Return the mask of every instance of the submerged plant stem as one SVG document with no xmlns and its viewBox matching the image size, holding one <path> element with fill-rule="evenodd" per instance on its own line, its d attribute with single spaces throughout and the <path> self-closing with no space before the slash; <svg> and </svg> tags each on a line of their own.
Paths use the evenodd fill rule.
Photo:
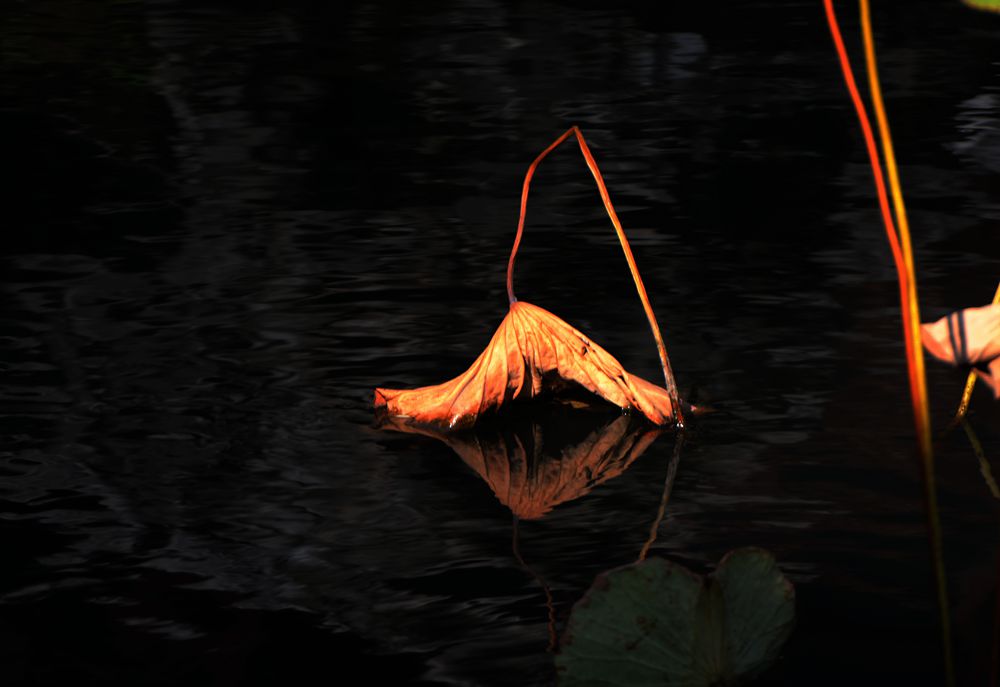
<svg viewBox="0 0 1000 687">
<path fill-rule="evenodd" d="M 558 638 L 556 624 L 555 609 L 551 589 L 543 578 L 531 567 L 527 564 L 520 552 L 519 539 L 519 519 L 515 515 L 512 527 L 512 551 L 516 559 L 525 571 L 538 582 L 542 589 L 546 599 L 545 603 L 547 611 L 547 625 L 549 640 L 547 652 L 552 653 L 558 645 Z"/>
<path fill-rule="evenodd" d="M 519 248 L 523 233 L 530 182 L 538 165 L 548 154 L 571 136 L 575 134 L 580 149 L 595 180 L 605 208 L 614 227 L 622 248 L 656 343 L 664 378 L 665 386 L 671 402 L 673 416 L 678 427 L 683 428 L 684 420 L 679 395 L 659 326 L 653 311 L 630 246 L 611 200 L 602 176 L 579 128 L 574 125 L 539 154 L 529 167 L 523 184 L 517 233 L 508 263 L 506 283 L 509 301 L 512 305 L 517 300 L 513 288 L 513 271 L 516 255 Z"/>
</svg>

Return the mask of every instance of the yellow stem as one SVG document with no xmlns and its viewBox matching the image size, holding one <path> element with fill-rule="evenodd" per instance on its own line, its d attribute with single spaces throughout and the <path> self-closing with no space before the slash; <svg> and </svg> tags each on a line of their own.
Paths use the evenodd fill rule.
<svg viewBox="0 0 1000 687">
<path fill-rule="evenodd" d="M 906 290 L 906 301 L 902 306 L 907 309 L 906 326 L 909 371 L 913 396 L 913 409 L 923 470 L 925 497 L 927 505 L 931 552 L 934 569 L 941 623 L 946 679 L 948 685 L 954 685 L 954 676 L 949 607 L 935 479 L 934 462 L 923 353 L 920 335 L 920 321 L 913 256 L 908 223 L 889 126 L 883 102 L 877 70 L 870 18 L 869 0 L 859 0 L 868 79 L 886 165 L 900 245 L 907 279 Z"/>
<path fill-rule="evenodd" d="M 909 310 L 910 326 L 906 334 L 913 349 L 917 394 L 915 413 L 921 446 L 930 449 L 931 438 L 923 354 L 919 326 L 920 322 L 913 257 L 909 228 L 889 126 L 884 106 L 877 70 L 869 11 L 869 0 L 860 0 L 867 73 L 886 166 L 901 250 L 907 275 L 907 302 L 904 306 Z"/>
<path fill-rule="evenodd" d="M 951 424 L 955 425 L 961 422 L 966 416 L 972 393 L 977 377 L 976 372 L 970 372 L 968 375 L 962 397 L 954 419 Z M 1000 283 L 998 286 L 992 301 L 993 306 L 1000 303 Z"/>
</svg>

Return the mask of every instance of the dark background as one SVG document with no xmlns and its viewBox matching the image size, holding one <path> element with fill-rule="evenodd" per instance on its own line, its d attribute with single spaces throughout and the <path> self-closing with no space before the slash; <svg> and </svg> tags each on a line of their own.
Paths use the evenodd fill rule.
<svg viewBox="0 0 1000 687">
<path fill-rule="evenodd" d="M 902 350 L 895 278 L 858 129 L 842 85 L 819 2 L 287 2 L 36 0 L 0 6 L 0 166 L 4 169 L 0 506 L 0 679 L 5 685 L 350 684 L 344 672 L 357 669 L 373 684 L 550 685 L 554 679 L 543 590 L 511 553 L 511 514 L 448 448 L 430 439 L 380 432 L 372 427 L 371 388 L 436 383 L 457 374 L 478 354 L 505 313 L 504 275 L 524 170 L 536 154 L 572 123 L 584 129 L 633 244 L 683 390 L 716 410 L 690 430 L 670 506 L 653 552 L 705 573 L 730 549 L 754 544 L 771 550 L 797 587 L 799 624 L 769 684 L 841 685 L 848 680 L 941 684 L 940 644 Z M 989 300 L 1000 275 L 1000 18 L 950 2 L 875 3 L 874 18 L 882 77 L 911 215 L 924 321 Z M 648 379 L 657 379 L 657 359 L 617 244 L 578 152 L 566 146 L 543 164 L 535 181 L 517 279 L 518 296 L 557 312 Z M 634 559 L 654 518 L 672 440 L 665 436 L 625 474 L 538 521 L 520 523 L 520 554 L 551 588 L 559 628 L 597 573 Z M 955 431 L 937 444 L 944 539 L 960 681 L 987 685 L 996 660 L 997 510 L 966 437 Z M 928 362 L 933 419 L 942 431 L 961 394 L 962 373 Z M 970 418 L 989 459 L 1000 457 L 1000 412 L 981 387 Z M 842 2 L 841 17 L 853 54 L 860 57 L 855 5 Z"/>
</svg>

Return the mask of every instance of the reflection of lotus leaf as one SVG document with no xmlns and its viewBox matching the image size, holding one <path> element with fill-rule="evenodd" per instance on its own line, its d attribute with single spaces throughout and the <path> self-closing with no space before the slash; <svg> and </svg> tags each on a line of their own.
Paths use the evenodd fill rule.
<svg viewBox="0 0 1000 687">
<path fill-rule="evenodd" d="M 739 684 L 761 673 L 776 660 L 794 624 L 794 590 L 767 551 L 747 547 L 728 553 L 713 574 L 704 578 L 664 559 L 652 558 L 602 574 L 572 612 L 557 662 L 561 686 L 609 686 L 679 685 L 697 687 Z"/>
<path fill-rule="evenodd" d="M 662 430 L 628 416 L 618 415 L 609 420 L 606 415 L 549 408 L 548 415 L 536 411 L 529 416 L 507 417 L 503 425 L 480 426 L 473 430 L 458 432 L 439 431 L 432 427 L 410 424 L 403 420 L 387 417 L 384 427 L 434 437 L 446 443 L 481 477 L 488 483 L 498 499 L 521 519 L 538 519 L 558 504 L 581 497 L 597 485 L 621 474 L 653 443 Z"/>
</svg>

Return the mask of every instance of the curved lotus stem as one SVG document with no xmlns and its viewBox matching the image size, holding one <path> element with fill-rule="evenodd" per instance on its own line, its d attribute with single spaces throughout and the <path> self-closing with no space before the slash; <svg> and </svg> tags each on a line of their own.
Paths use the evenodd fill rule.
<svg viewBox="0 0 1000 687">
<path fill-rule="evenodd" d="M 518 226 L 513 247 L 509 258 L 506 279 L 506 283 L 509 300 L 511 304 L 517 300 L 513 290 L 513 271 L 516 255 L 521 242 L 526 214 L 526 209 L 530 183 L 536 169 L 540 162 L 553 150 L 565 141 L 573 132 L 576 126 L 565 132 L 537 156 L 527 170 L 522 189 Z"/>
<path fill-rule="evenodd" d="M 684 419 L 678 390 L 660 330 L 628 241 L 609 196 L 604 180 L 579 128 L 574 125 L 539 154 L 529 167 L 523 184 L 517 232 L 508 264 L 506 285 L 510 304 L 517 300 L 513 288 L 513 271 L 516 255 L 519 248 L 523 233 L 530 182 L 539 163 L 552 151 L 572 135 L 576 137 L 579 147 L 594 178 L 606 210 L 616 231 L 656 343 L 666 386 L 672 407 L 672 413 L 678 427 L 683 428 Z"/>
</svg>

